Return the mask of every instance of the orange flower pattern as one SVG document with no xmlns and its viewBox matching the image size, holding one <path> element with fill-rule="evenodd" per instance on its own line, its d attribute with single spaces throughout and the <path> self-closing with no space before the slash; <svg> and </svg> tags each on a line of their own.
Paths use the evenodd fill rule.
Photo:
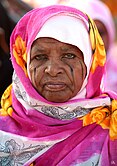
<svg viewBox="0 0 117 166">
<path fill-rule="evenodd" d="M 91 43 L 94 55 L 93 56 L 93 60 L 91 68 L 91 72 L 94 73 L 97 67 L 100 66 L 104 66 L 106 59 L 106 54 L 103 41 L 102 42 L 102 38 L 101 38 L 96 26 L 93 20 L 88 16 L 89 20 L 89 29 L 90 29 L 89 31 Z"/>
<path fill-rule="evenodd" d="M 27 57 L 26 46 L 26 42 L 22 40 L 23 39 L 19 36 L 18 35 L 15 41 L 15 44 L 13 46 L 13 54 L 15 58 L 17 63 L 24 71 L 27 77 L 27 71 L 25 66 L 27 61 Z"/>
<path fill-rule="evenodd" d="M 13 54 L 15 58 L 17 63 L 24 71 L 27 77 L 27 71 L 25 66 L 26 64 L 27 58 L 26 47 L 25 40 L 24 42 L 20 36 L 17 36 L 16 41 L 15 39 L 15 44 L 13 46 Z M 0 114 L 1 116 L 5 116 L 9 115 L 11 116 L 13 111 L 12 104 L 12 100 L 11 93 L 12 85 L 10 85 L 5 91 L 3 95 L 2 94 L 1 102 L 1 106 L 2 108 L 0 110 Z"/>
<path fill-rule="evenodd" d="M 110 120 L 110 135 L 112 140 L 117 139 L 117 100 L 113 100 L 112 103 L 112 116 Z"/>
<path fill-rule="evenodd" d="M 81 118 L 79 119 L 82 120 L 83 120 L 83 126 L 85 126 L 95 123 L 101 125 L 102 128 L 105 129 L 109 129 L 109 132 L 111 140 L 117 139 L 117 100 L 113 100 L 112 103 L 113 104 L 109 107 L 99 107 L 94 109 L 89 113 L 88 114 Z"/>
<path fill-rule="evenodd" d="M 2 108 L 0 110 L 0 114 L 1 116 L 5 116 L 10 115 L 11 116 L 13 111 L 12 104 L 12 100 L 11 93 L 12 85 L 10 85 L 5 91 L 3 95 L 2 94 L 1 102 L 1 106 Z"/>
</svg>

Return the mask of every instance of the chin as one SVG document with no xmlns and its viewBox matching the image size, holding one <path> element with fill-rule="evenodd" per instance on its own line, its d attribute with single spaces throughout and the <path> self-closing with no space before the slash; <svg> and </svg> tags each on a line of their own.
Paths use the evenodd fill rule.
<svg viewBox="0 0 117 166">
<path fill-rule="evenodd" d="M 63 97 L 57 98 L 59 97 L 55 98 L 55 96 L 53 97 L 49 98 L 51 97 L 44 97 L 45 99 L 51 102 L 59 103 L 63 103 L 68 101 L 69 100 L 68 96 L 67 98 L 61 98 Z"/>
<path fill-rule="evenodd" d="M 71 98 L 73 98 L 71 96 L 73 95 L 70 93 L 62 92 L 64 93 L 56 92 L 58 93 L 53 92 L 55 93 L 51 92 L 53 93 L 47 93 L 47 90 L 45 94 L 44 92 L 42 96 L 47 100 L 51 102 L 60 103 L 68 102 L 67 101 Z"/>
</svg>

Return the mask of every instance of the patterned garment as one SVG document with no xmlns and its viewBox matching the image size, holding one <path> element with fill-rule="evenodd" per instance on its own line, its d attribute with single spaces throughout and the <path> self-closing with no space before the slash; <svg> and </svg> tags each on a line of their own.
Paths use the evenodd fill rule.
<svg viewBox="0 0 117 166">
<path fill-rule="evenodd" d="M 14 69 L 13 82 L 6 90 L 3 95 L 1 100 L 0 121 L 0 166 L 27 166 L 31 165 L 40 166 L 85 166 L 83 165 L 92 166 L 105 166 L 117 165 L 117 96 L 113 93 L 104 93 L 100 88 L 101 81 L 104 71 L 104 65 L 106 60 L 104 46 L 96 27 L 91 18 L 80 11 L 76 9 L 59 5 L 42 8 L 38 8 L 33 10 L 28 13 L 20 20 L 12 33 L 10 42 L 11 56 Z M 85 87 L 86 91 L 86 94 L 85 98 L 74 98 L 64 103 L 53 103 L 48 101 L 38 94 L 32 85 L 26 67 L 29 61 L 27 61 L 32 43 L 43 25 L 51 17 L 58 14 L 69 15 L 84 21 L 88 30 L 92 48 L 93 55 L 92 56 L 92 62 L 88 77 L 87 83 Z"/>
</svg>

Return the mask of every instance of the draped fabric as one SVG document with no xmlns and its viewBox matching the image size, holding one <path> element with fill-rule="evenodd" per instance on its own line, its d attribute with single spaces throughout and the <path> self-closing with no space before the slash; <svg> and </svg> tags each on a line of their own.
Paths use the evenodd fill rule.
<svg viewBox="0 0 117 166">
<path fill-rule="evenodd" d="M 3 95 L 1 100 L 0 121 L 0 165 L 22 166 L 23 165 L 27 166 L 31 165 L 42 166 L 56 166 L 54 165 L 63 166 L 81 166 L 85 165 L 89 166 L 94 165 L 104 166 L 117 165 L 117 96 L 113 93 L 102 92 L 100 85 L 103 74 L 106 57 L 103 43 L 98 33 L 96 26 L 90 17 L 78 10 L 70 7 L 60 6 L 61 5 L 35 9 L 26 14 L 18 23 L 11 36 L 10 43 L 11 58 L 14 69 L 13 82 L 6 90 Z M 74 98 L 64 103 L 53 103 L 48 101 L 38 94 L 32 85 L 27 72 L 27 61 L 32 44 L 36 36 L 46 21 L 51 17 L 59 14 L 73 16 L 73 17 L 82 19 L 87 24 L 92 50 L 92 62 L 86 86 L 86 94 L 85 98 Z M 74 34 L 78 32 L 74 32 Z"/>
<path fill-rule="evenodd" d="M 107 55 L 106 68 L 103 80 L 105 85 L 105 90 L 109 90 L 113 91 L 117 93 L 117 78 L 116 74 L 117 66 L 117 43 L 115 42 L 116 40 L 116 29 L 114 19 L 110 10 L 108 7 L 108 2 L 111 4 L 109 1 L 107 1 L 104 3 L 102 1 L 98 0 L 85 0 L 77 2 L 79 1 L 77 0 L 69 0 L 67 1 L 63 1 L 65 5 L 75 7 L 83 11 L 89 15 L 93 20 L 97 20 L 102 23 L 107 31 L 108 39 L 107 44 L 108 42 L 108 47 L 106 51 Z M 115 3 L 112 2 L 114 6 L 116 6 Z M 100 32 L 102 33 L 102 31 L 100 28 Z M 105 3 L 107 2 L 107 6 Z"/>
</svg>

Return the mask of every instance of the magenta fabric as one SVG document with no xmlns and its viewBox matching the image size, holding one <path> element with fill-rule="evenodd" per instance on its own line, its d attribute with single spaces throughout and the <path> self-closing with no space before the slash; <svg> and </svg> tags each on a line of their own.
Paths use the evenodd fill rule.
<svg viewBox="0 0 117 166">
<path fill-rule="evenodd" d="M 75 165 L 81 166 L 85 165 L 90 166 L 92 165 L 105 166 L 117 165 L 117 139 L 111 141 L 109 135 L 109 129 L 104 129 L 99 125 L 95 123 L 91 124 L 87 126 L 83 126 L 83 121 L 78 118 L 75 118 L 67 120 L 63 120 L 55 118 L 48 116 L 41 112 L 40 112 L 33 108 L 26 106 L 26 107 L 19 101 L 24 97 L 19 94 L 19 99 L 17 99 L 16 94 L 17 93 L 12 87 L 12 104 L 13 110 L 12 115 L 4 116 L 0 116 L 0 134 L 2 130 L 7 134 L 12 133 L 14 137 L 20 138 L 26 140 L 32 141 L 31 147 L 33 145 L 33 141 L 40 142 L 40 140 L 48 144 L 53 141 L 54 143 L 50 146 L 48 150 L 36 156 L 28 161 L 24 162 L 22 165 L 28 166 L 32 163 L 36 166 L 77 166 Z M 26 93 L 33 99 L 33 98 L 41 103 L 42 102 L 52 107 L 56 106 L 56 103 L 49 102 L 40 96 L 33 87 L 31 83 L 29 78 L 25 75 L 24 71 L 21 67 L 17 62 L 13 54 L 13 46 L 18 35 L 26 42 L 26 49 L 29 53 L 32 42 L 40 29 L 43 25 L 46 20 L 54 15 L 63 13 L 68 14 L 72 14 L 76 16 L 81 16 L 88 24 L 88 18 L 85 14 L 80 11 L 76 9 L 58 5 L 60 6 L 53 6 L 42 8 L 35 9 L 26 14 L 18 23 L 13 32 L 10 41 L 11 57 L 14 69 L 14 70 Z M 91 101 L 93 101 L 93 98 L 97 98 L 98 100 L 112 97 L 116 99 L 117 98 L 116 94 L 110 93 L 107 92 L 108 96 L 102 96 L 104 92 L 101 91 L 100 85 L 104 70 L 104 66 L 98 66 L 93 74 L 90 72 L 86 89 L 86 99 L 76 99 L 76 100 L 58 104 L 58 107 L 75 104 L 78 105 L 82 101 L 89 103 Z M 8 162 L 15 161 L 11 165 L 17 162 L 12 157 L 13 153 L 9 153 L 11 154 L 5 158 L 0 156 L 0 163 L 3 164 L 3 159 L 7 161 L 10 157 L 11 161 Z M 0 145 L 3 146 L 2 142 L 4 141 L 2 137 L 0 139 Z M 8 149 L 10 151 L 10 146 L 5 145 Z M 3 152 L 1 148 L 0 147 L 0 152 Z M 17 154 L 15 157 L 19 159 Z M 11 139 L 11 136 L 8 137 Z M 18 149 L 18 145 L 16 148 Z"/>
</svg>

